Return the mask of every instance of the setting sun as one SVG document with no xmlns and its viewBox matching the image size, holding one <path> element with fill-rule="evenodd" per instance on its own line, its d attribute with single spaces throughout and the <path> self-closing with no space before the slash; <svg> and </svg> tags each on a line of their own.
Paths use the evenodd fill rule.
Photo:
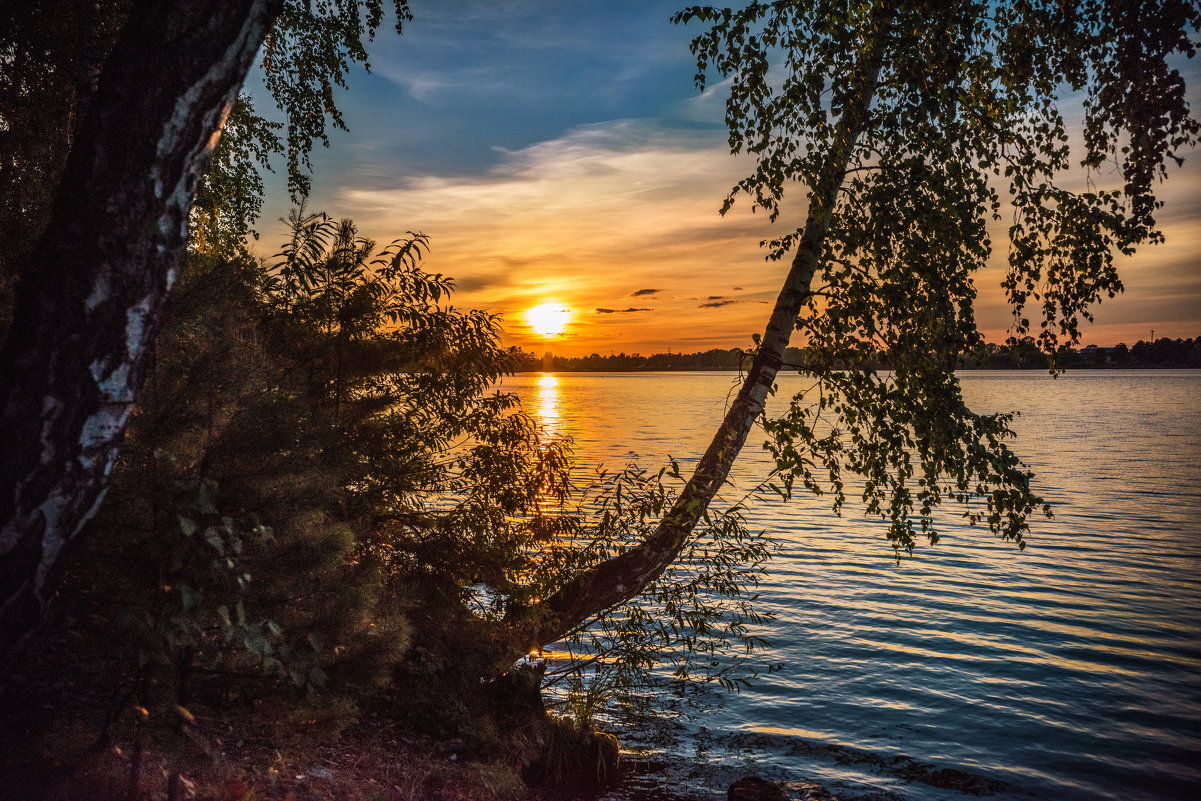
<svg viewBox="0 0 1201 801">
<path fill-rule="evenodd" d="M 571 310 L 556 303 L 545 303 L 527 310 L 525 315 L 528 323 L 535 332 L 544 336 L 553 336 L 562 334 L 572 315 Z"/>
</svg>

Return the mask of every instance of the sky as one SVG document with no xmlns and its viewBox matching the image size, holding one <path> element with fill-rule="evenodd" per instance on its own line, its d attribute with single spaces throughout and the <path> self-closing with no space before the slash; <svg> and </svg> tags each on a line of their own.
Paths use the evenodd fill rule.
<svg viewBox="0 0 1201 801">
<path fill-rule="evenodd" d="M 383 244 L 414 230 L 431 236 L 426 269 L 456 278 L 454 304 L 503 314 L 506 343 L 532 351 L 571 355 L 705 350 L 748 346 L 765 324 L 787 264 L 767 261 L 759 242 L 803 222 L 804 195 L 794 192 L 775 226 L 740 202 L 724 217 L 717 213 L 730 186 L 751 171 L 751 161 L 728 152 L 720 86 L 698 93 L 688 42 L 698 29 L 669 23 L 681 0 L 454 0 L 411 0 L 414 18 L 401 38 L 384 29 L 370 47 L 371 73 L 356 70 L 338 101 L 350 130 L 333 132 L 330 149 L 316 148 L 309 210 L 355 219 L 363 233 Z M 1164 336 L 1189 338 L 1201 335 L 1201 162 L 1198 149 L 1160 190 L 1165 204 L 1158 217 L 1168 242 L 1118 262 L 1127 292 L 1096 307 L 1096 323 L 1084 329 L 1083 342 L 1106 345 Z M 977 320 L 988 339 L 1003 340 L 1011 318 L 1000 289 L 1005 249 L 998 247 L 997 262 L 978 276 Z M 269 182 L 258 250 L 269 256 L 280 236 L 289 201 L 279 177 Z M 525 316 L 530 308 L 548 305 L 570 318 L 560 334 L 544 335 Z M 1192 106 L 1201 109 L 1201 57 L 1186 65 Z"/>
</svg>

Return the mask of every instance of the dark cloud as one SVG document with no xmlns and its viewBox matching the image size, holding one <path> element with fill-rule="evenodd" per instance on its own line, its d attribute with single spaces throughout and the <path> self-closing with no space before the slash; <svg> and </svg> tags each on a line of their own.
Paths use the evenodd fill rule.
<svg viewBox="0 0 1201 801">
<path fill-rule="evenodd" d="M 709 296 L 705 299 L 710 301 L 721 300 L 725 299 L 724 296 Z"/>
<path fill-rule="evenodd" d="M 647 308 L 639 308 L 629 307 L 631 308 L 621 309 L 596 308 L 594 313 L 601 314 L 613 314 L 654 311 L 653 309 Z"/>
<path fill-rule="evenodd" d="M 733 292 L 734 291 L 742 291 L 744 287 L 738 286 L 732 287 Z"/>
<path fill-rule="evenodd" d="M 652 295 L 658 293 L 662 291 L 661 289 L 651 289 L 640 289 L 635 291 L 630 295 L 633 297 Z"/>
<path fill-rule="evenodd" d="M 700 304 L 699 304 L 698 308 L 715 308 L 733 304 L 738 301 L 727 299 L 717 300 Z"/>
<path fill-rule="evenodd" d="M 458 277 L 454 278 L 456 287 L 460 291 L 473 291 L 495 286 L 501 283 L 501 276 L 477 276 Z"/>
<path fill-rule="evenodd" d="M 562 254 L 554 252 L 542 253 L 534 257 L 523 257 L 501 256 L 497 259 L 501 265 L 509 271 L 519 271 L 534 266 L 553 264 L 566 258 Z"/>
</svg>

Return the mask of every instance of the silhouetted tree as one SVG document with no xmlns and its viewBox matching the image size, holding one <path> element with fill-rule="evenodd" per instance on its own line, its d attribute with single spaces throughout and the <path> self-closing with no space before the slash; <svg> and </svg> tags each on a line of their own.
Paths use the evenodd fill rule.
<svg viewBox="0 0 1201 801">
<path fill-rule="evenodd" d="M 326 118 L 341 122 L 330 91 L 343 80 L 347 62 L 365 60 L 363 41 L 382 21 L 384 0 L 334 0 L 316 7 L 301 0 L 180 1 L 134 0 L 76 4 L 52 1 L 8 3 L 0 13 L 4 38 L 2 78 L 5 147 L 0 229 L 6 231 L 5 286 L 15 281 L 11 323 L 0 359 L 0 665 L 36 625 L 51 591 L 60 556 L 101 503 L 169 295 L 182 266 L 192 198 L 248 69 L 265 39 L 264 63 L 269 85 L 289 117 L 286 141 L 291 166 L 303 161 L 313 140 L 324 137 Z M 408 15 L 404 0 L 394 0 L 398 23 Z"/>
</svg>

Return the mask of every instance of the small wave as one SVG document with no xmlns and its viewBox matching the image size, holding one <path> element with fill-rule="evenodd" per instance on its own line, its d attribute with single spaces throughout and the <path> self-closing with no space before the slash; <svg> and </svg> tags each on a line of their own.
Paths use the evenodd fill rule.
<svg viewBox="0 0 1201 801">
<path fill-rule="evenodd" d="M 727 745 L 734 750 L 769 750 L 792 757 L 819 758 L 829 759 L 842 766 L 864 769 L 907 783 L 915 783 L 972 796 L 1014 795 L 1021 792 L 1020 788 L 1005 781 L 959 769 L 931 764 L 905 755 L 885 756 L 874 752 L 845 745 L 810 741 L 802 738 L 756 732 L 738 732 L 728 736 Z"/>
</svg>

